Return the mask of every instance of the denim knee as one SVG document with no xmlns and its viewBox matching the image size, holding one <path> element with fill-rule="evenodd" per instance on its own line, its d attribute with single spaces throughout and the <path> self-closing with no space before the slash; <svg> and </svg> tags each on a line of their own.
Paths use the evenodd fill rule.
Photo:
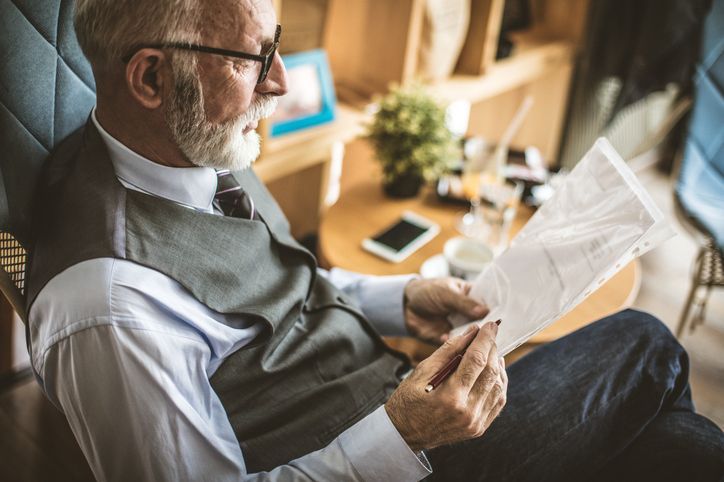
<svg viewBox="0 0 724 482">
<path fill-rule="evenodd" d="M 618 340 L 617 344 L 622 351 L 629 351 L 631 355 L 648 364 L 667 365 L 675 372 L 688 371 L 688 357 L 686 352 L 665 324 L 651 314 L 633 309 L 626 309 L 604 320 L 611 336 Z"/>
<path fill-rule="evenodd" d="M 626 330 L 652 342 L 663 343 L 677 342 L 672 333 L 666 325 L 656 317 L 649 313 L 632 309 L 627 309 L 619 313 L 624 324 L 626 324 Z"/>
<path fill-rule="evenodd" d="M 633 309 L 626 309 L 609 317 L 604 320 L 609 326 L 607 328 L 615 332 L 617 337 L 626 338 L 647 342 L 652 345 L 671 345 L 680 346 L 676 339 L 666 325 L 653 315 L 646 312 L 640 311 Z"/>
</svg>

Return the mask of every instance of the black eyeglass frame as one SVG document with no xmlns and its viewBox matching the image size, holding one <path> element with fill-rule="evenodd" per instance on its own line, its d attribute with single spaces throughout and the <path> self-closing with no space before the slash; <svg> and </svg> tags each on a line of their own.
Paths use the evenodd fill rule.
<svg viewBox="0 0 724 482">
<path fill-rule="evenodd" d="M 265 81 L 274 59 L 274 56 L 279 46 L 281 33 L 281 25 L 277 24 L 273 43 L 265 54 L 254 54 L 243 52 L 194 44 L 180 42 L 151 44 L 142 44 L 135 47 L 132 52 L 124 56 L 121 61 L 128 63 L 135 53 L 144 48 L 154 48 L 156 49 L 169 48 L 206 53 L 256 61 L 260 62 L 263 65 L 256 83 L 259 84 Z"/>
</svg>

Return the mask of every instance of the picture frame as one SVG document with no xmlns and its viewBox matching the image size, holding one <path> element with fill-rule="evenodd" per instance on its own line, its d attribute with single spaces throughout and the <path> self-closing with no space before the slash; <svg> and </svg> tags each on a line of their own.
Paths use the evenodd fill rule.
<svg viewBox="0 0 724 482">
<path fill-rule="evenodd" d="M 270 137 L 274 138 L 293 132 L 334 121 L 336 114 L 336 96 L 331 73 L 326 53 L 323 49 L 315 49 L 283 56 L 282 58 L 288 73 L 288 93 L 280 98 L 277 109 L 270 119 Z"/>
</svg>

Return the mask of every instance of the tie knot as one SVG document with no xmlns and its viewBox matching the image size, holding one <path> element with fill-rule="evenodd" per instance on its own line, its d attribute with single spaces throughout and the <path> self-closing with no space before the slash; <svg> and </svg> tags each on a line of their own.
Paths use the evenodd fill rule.
<svg viewBox="0 0 724 482">
<path fill-rule="evenodd" d="M 257 218 L 253 201 L 250 195 L 242 188 L 228 169 L 217 171 L 217 188 L 214 198 L 218 203 L 220 208 L 225 215 L 240 218 L 253 219 Z"/>
</svg>

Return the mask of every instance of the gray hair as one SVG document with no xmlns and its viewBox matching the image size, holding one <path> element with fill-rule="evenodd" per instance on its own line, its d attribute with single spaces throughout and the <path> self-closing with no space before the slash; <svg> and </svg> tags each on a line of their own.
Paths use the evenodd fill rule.
<svg viewBox="0 0 724 482">
<path fill-rule="evenodd" d="M 95 68 L 110 70 L 121 61 L 121 58 L 139 44 L 159 42 L 198 42 L 200 37 L 200 24 L 204 13 L 203 2 L 198 0 L 75 0 L 75 28 L 80 46 Z"/>
</svg>

